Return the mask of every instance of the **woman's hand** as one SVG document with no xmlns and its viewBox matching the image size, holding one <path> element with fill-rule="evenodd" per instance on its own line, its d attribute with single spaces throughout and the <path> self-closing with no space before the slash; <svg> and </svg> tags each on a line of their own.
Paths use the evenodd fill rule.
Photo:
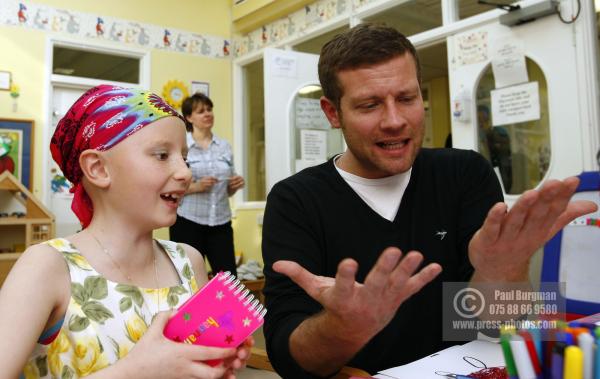
<svg viewBox="0 0 600 379">
<path fill-rule="evenodd" d="M 209 192 L 212 188 L 218 181 L 217 177 L 209 176 L 205 176 L 200 179 L 192 182 L 188 188 L 187 193 L 196 193 L 201 192 L 199 193 Z"/>
<path fill-rule="evenodd" d="M 231 196 L 244 186 L 245 182 L 242 176 L 236 175 L 229 177 L 228 185 L 227 188 L 229 196 Z"/>
</svg>

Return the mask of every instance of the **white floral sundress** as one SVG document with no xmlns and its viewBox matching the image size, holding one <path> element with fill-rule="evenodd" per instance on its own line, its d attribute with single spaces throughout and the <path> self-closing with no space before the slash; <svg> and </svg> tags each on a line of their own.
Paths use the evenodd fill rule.
<svg viewBox="0 0 600 379">
<path fill-rule="evenodd" d="M 83 377 L 110 365 L 127 355 L 134 345 L 145 333 L 160 305 L 160 311 L 177 308 L 198 290 L 191 264 L 184 250 L 173 241 L 157 240 L 167 253 L 178 273 L 182 284 L 172 287 L 153 289 L 142 288 L 110 281 L 100 275 L 68 240 L 59 238 L 45 242 L 60 252 L 66 260 L 69 269 L 71 284 L 71 297 L 62 325 L 56 325 L 52 341 L 48 345 L 41 337 L 20 378 L 56 378 L 67 379 Z"/>
</svg>

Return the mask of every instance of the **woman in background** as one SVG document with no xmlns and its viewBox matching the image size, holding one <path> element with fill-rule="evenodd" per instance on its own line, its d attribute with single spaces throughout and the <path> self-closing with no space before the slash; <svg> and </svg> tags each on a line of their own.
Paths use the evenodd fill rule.
<svg viewBox="0 0 600 379">
<path fill-rule="evenodd" d="M 176 223 L 170 227 L 170 240 L 187 243 L 197 249 L 208 259 L 213 273 L 226 270 L 236 275 L 236 269 L 229 197 L 244 186 L 244 178 L 235 174 L 231 144 L 211 133 L 214 124 L 213 103 L 209 97 L 201 93 L 197 93 L 183 100 L 182 112 L 186 121 L 188 152 L 188 163 L 192 172 L 192 182 L 178 208 Z"/>
</svg>

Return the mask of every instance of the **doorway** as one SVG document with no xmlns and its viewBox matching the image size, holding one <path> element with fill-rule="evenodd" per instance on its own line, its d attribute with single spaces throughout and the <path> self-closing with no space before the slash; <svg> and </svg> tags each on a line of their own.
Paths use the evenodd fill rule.
<svg viewBox="0 0 600 379">
<path fill-rule="evenodd" d="M 50 140 L 58 123 L 64 116 L 73 103 L 88 89 L 101 84 L 108 84 L 126 87 L 139 87 L 148 88 L 150 67 L 148 53 L 144 51 L 129 51 L 118 50 L 113 47 L 97 45 L 93 46 L 59 40 L 51 40 L 48 54 L 49 78 L 48 108 L 50 111 L 43 132 L 45 146 L 49 146 Z M 56 237 L 65 237 L 78 232 L 81 228 L 79 221 L 71 210 L 72 195 L 70 191 L 71 185 L 48 153 L 43 162 L 43 200 L 55 217 Z"/>
</svg>

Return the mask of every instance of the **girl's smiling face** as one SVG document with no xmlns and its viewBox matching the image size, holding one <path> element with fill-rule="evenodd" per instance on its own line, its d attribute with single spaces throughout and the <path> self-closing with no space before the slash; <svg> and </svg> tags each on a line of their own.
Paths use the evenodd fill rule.
<svg viewBox="0 0 600 379">
<path fill-rule="evenodd" d="M 172 225 L 176 219 L 176 211 L 179 203 L 191 181 L 191 172 L 186 162 L 187 152 L 185 124 L 177 117 L 165 117 L 146 126 L 104 153 L 107 159 L 106 163 L 110 178 L 110 185 L 105 195 L 109 197 L 107 203 L 126 215 L 128 219 L 137 224 L 144 224 L 153 229 Z"/>
</svg>

